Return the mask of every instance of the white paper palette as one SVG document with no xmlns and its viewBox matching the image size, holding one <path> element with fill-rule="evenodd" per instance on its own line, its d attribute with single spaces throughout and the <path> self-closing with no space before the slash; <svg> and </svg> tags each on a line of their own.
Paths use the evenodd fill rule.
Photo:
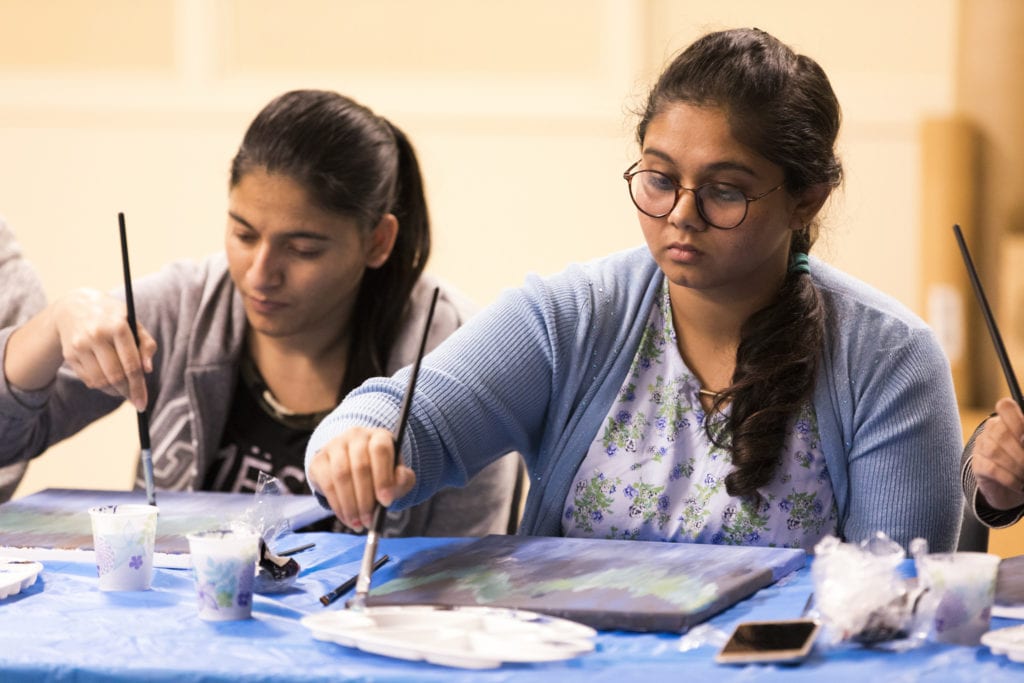
<svg viewBox="0 0 1024 683">
<path fill-rule="evenodd" d="M 504 663 L 531 663 L 565 660 L 593 651 L 596 631 L 581 624 L 528 611 L 482 607 L 461 607 L 449 608 L 423 605 L 370 607 L 362 611 L 342 610 L 307 616 L 300 622 L 311 630 L 314 638 L 385 656 L 461 668 L 482 669 L 499 667 Z"/>
<path fill-rule="evenodd" d="M 43 569 L 43 565 L 38 562 L 14 557 L 0 557 L 0 600 L 19 593 L 34 584 L 39 574 Z"/>
<path fill-rule="evenodd" d="M 1024 662 L 1024 625 L 1018 625 L 985 632 L 981 638 L 981 643 L 989 647 L 994 654 L 1005 655 L 1011 660 L 1017 662 Z"/>
</svg>

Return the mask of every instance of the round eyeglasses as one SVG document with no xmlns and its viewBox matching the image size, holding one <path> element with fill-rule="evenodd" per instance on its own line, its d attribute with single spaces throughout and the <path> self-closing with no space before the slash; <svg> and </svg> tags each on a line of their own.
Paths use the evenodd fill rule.
<svg viewBox="0 0 1024 683">
<path fill-rule="evenodd" d="M 699 215 L 711 227 L 726 230 L 738 227 L 747 217 L 749 203 L 765 197 L 783 187 L 782 183 L 758 195 L 751 197 L 746 196 L 741 189 L 731 184 L 722 182 L 709 182 L 694 188 L 682 186 L 665 174 L 654 170 L 634 170 L 640 162 L 636 162 L 624 172 L 623 177 L 627 182 L 631 199 L 639 211 L 653 218 L 664 218 L 672 212 L 684 190 L 694 194 Z"/>
</svg>

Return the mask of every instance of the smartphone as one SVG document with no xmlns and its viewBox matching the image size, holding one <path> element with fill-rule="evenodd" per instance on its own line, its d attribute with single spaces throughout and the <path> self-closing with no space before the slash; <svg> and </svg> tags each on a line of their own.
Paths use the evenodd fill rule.
<svg viewBox="0 0 1024 683">
<path fill-rule="evenodd" d="M 760 621 L 745 622 L 738 624 L 728 640 L 716 656 L 715 661 L 719 663 L 733 664 L 760 663 L 789 663 L 801 661 L 809 654 L 819 631 L 819 623 L 810 619 L 796 619 L 792 620 Z"/>
</svg>

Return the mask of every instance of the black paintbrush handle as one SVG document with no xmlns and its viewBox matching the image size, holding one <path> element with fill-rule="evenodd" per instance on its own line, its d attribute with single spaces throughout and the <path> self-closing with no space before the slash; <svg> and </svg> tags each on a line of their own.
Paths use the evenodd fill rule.
<svg viewBox="0 0 1024 683">
<path fill-rule="evenodd" d="M 125 221 L 123 213 L 118 213 L 118 217 L 120 237 L 122 260 L 128 323 L 137 347 L 139 342 L 132 289 Z"/>
<path fill-rule="evenodd" d="M 148 418 L 148 413 L 145 411 L 137 413 L 137 418 L 140 441 L 140 449 L 147 450 L 151 449 Z"/>
<path fill-rule="evenodd" d="M 328 593 L 320 597 L 319 601 L 325 606 L 332 604 L 337 598 L 346 593 L 354 587 L 358 579 L 358 574 L 348 579 Z M 385 554 L 379 557 L 372 565 L 372 571 L 376 571 L 389 560 L 389 556 Z"/>
<path fill-rule="evenodd" d="M 400 449 L 415 388 L 421 362 L 424 353 L 439 292 L 439 288 L 435 287 L 432 297 L 418 351 L 412 367 L 408 383 L 400 409 L 399 416 L 394 438 L 394 446 L 395 464 L 399 459 Z M 386 515 L 383 510 L 377 509 L 373 521 L 373 527 L 378 535 L 382 534 Z"/>
<path fill-rule="evenodd" d="M 397 460 L 405 429 L 408 415 L 418 376 L 421 362 L 423 357 L 439 293 L 439 287 L 434 288 L 418 350 L 411 372 L 408 385 L 400 409 L 399 418 L 395 434 L 395 456 Z"/>
<path fill-rule="evenodd" d="M 962 255 L 975 293 L 983 314 L 994 346 L 1012 397 L 1019 406 L 1024 410 L 1024 399 L 1004 344 L 971 257 L 959 225 L 954 225 L 953 230 Z"/>
<path fill-rule="evenodd" d="M 398 421 L 394 434 L 394 461 L 397 465 L 400 453 L 400 447 L 404 433 L 411 402 L 431 325 L 440 289 L 435 287 L 432 296 L 417 354 L 411 370 L 408 383 L 400 409 Z M 386 518 L 386 508 L 378 503 L 375 508 L 361 562 L 361 567 L 356 583 L 355 604 L 361 607 L 364 603 L 369 590 L 374 561 L 379 541 L 383 534 Z"/>
<path fill-rule="evenodd" d="M 118 212 L 118 218 L 127 313 L 127 320 L 137 348 L 139 341 L 131 279 L 125 221 L 123 212 Z M 155 489 L 153 479 L 153 470 L 148 419 L 148 413 L 144 410 L 137 413 L 140 444 L 145 480 L 145 485 L 148 504 L 156 505 Z"/>
</svg>

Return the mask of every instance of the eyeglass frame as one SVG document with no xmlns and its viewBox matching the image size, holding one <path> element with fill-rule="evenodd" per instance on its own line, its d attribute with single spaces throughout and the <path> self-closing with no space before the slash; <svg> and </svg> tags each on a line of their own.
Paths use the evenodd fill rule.
<svg viewBox="0 0 1024 683">
<path fill-rule="evenodd" d="M 623 177 L 626 181 L 629 195 L 634 206 L 642 213 L 653 218 L 663 218 L 671 214 L 678 204 L 684 190 L 694 193 L 696 207 L 699 215 L 709 226 L 721 230 L 731 230 L 740 226 L 748 216 L 750 203 L 765 197 L 784 187 L 785 181 L 762 193 L 752 197 L 748 196 L 737 186 L 731 183 L 716 181 L 704 183 L 694 188 L 687 187 L 682 185 L 663 172 L 651 169 L 633 170 L 642 162 L 636 161 L 623 173 Z M 698 192 L 709 185 L 723 185 L 734 188 L 745 200 L 743 216 L 735 225 L 728 227 L 723 227 L 712 222 L 705 213 L 703 202 Z M 633 194 L 632 183 L 632 178 L 641 173 L 654 173 L 668 180 L 675 188 L 675 199 L 669 210 L 661 214 L 653 214 L 640 207 Z"/>
</svg>

